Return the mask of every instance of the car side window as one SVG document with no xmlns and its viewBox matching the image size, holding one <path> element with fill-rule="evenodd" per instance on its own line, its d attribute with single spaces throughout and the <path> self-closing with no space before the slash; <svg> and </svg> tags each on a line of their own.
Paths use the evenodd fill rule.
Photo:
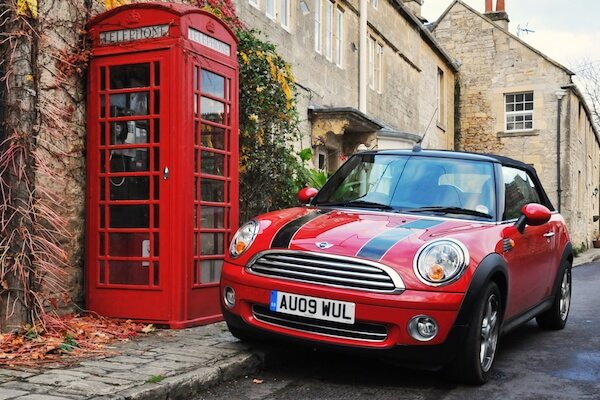
<svg viewBox="0 0 600 400">
<path fill-rule="evenodd" d="M 514 219 L 519 217 L 522 207 L 529 203 L 541 203 L 538 191 L 533 181 L 525 171 L 509 167 L 503 167 L 503 174 L 505 189 L 505 207 L 503 220 L 507 220 Z"/>
</svg>

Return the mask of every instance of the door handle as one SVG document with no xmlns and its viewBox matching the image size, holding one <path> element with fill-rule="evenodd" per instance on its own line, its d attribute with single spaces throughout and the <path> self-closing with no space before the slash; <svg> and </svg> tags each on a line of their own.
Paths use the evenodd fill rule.
<svg viewBox="0 0 600 400">
<path fill-rule="evenodd" d="M 555 236 L 555 232 L 548 232 L 543 235 L 543 236 L 547 238 L 551 238 L 551 237 Z"/>
<path fill-rule="evenodd" d="M 165 167 L 163 171 L 163 178 L 164 180 L 168 180 L 169 178 L 170 172 L 168 167 Z"/>
</svg>

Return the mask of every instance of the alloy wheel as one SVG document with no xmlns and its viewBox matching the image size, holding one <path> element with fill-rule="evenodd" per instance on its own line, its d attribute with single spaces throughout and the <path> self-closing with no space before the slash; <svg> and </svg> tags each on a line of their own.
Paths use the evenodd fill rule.
<svg viewBox="0 0 600 400">
<path fill-rule="evenodd" d="M 492 365 L 496 350 L 499 332 L 499 302 L 498 298 L 495 294 L 491 294 L 487 300 L 481 324 L 480 335 L 480 361 L 483 372 L 488 372 Z"/>
<path fill-rule="evenodd" d="M 569 269 L 565 269 L 562 280 L 560 290 L 559 311 L 560 318 L 564 321 L 567 317 L 569 312 L 571 299 L 571 286 L 570 271 Z"/>
</svg>

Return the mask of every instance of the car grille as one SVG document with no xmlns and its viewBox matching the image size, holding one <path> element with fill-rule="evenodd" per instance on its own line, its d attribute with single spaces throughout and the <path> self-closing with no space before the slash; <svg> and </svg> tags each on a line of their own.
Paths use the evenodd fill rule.
<svg viewBox="0 0 600 400">
<path fill-rule="evenodd" d="M 259 321 L 269 324 L 304 332 L 314 333 L 327 336 L 346 338 L 364 341 L 377 342 L 384 341 L 387 337 L 387 327 L 383 325 L 359 322 L 357 321 L 353 325 L 333 322 L 273 312 L 264 306 L 258 305 L 253 305 L 252 309 L 254 318 Z"/>
<path fill-rule="evenodd" d="M 400 293 L 404 288 L 402 281 L 395 271 L 388 267 L 375 262 L 348 257 L 329 255 L 319 253 L 295 251 L 270 251 L 261 253 L 248 264 L 248 271 L 258 275 L 330 286 L 368 291 L 390 293 Z"/>
</svg>

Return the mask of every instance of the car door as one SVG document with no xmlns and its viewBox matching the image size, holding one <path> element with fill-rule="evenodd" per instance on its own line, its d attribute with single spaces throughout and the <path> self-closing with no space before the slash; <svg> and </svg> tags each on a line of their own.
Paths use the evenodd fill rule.
<svg viewBox="0 0 600 400">
<path fill-rule="evenodd" d="M 504 255 L 508 264 L 510 285 L 509 296 L 507 303 L 507 319 L 518 315 L 540 303 L 547 294 L 548 280 L 553 270 L 552 265 L 555 261 L 554 250 L 556 233 L 551 222 L 538 226 L 527 225 L 522 233 L 518 231 L 514 225 L 515 220 L 519 217 L 522 206 L 531 203 L 541 203 L 540 193 L 533 180 L 525 170 L 504 166 L 502 166 L 505 192 L 505 205 L 503 219 L 507 225 L 503 232 L 504 240 L 512 243 L 512 247 L 507 250 Z"/>
</svg>

